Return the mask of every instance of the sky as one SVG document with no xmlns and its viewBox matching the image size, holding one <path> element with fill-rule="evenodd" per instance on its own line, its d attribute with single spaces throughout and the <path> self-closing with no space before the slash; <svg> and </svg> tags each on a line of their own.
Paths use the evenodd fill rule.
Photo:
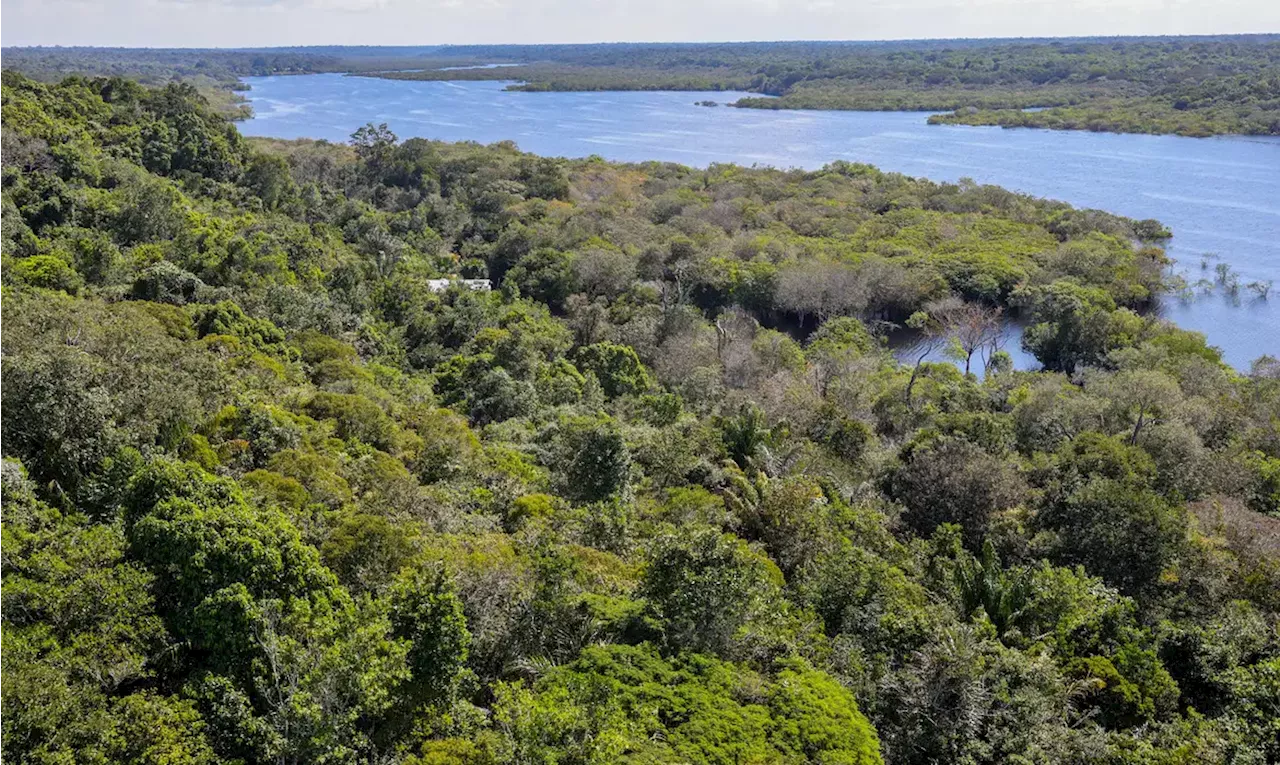
<svg viewBox="0 0 1280 765">
<path fill-rule="evenodd" d="M 93 45 L 139 47 L 255 47 L 296 45 L 403 45 L 633 41 L 837 40 L 1043 36 L 1189 34 L 1280 32 L 1280 0 L 4 0 L 0 10 L 0 41 L 5 45 Z"/>
</svg>

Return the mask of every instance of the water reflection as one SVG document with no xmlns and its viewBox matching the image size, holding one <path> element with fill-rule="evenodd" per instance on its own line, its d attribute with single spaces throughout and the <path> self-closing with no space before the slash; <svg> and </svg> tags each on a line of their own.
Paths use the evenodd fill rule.
<svg viewBox="0 0 1280 765">
<path fill-rule="evenodd" d="M 970 366 L 971 372 L 983 377 L 986 365 L 993 351 L 1005 351 L 1011 358 L 1016 370 L 1036 370 L 1042 366 L 1034 356 L 1022 349 L 1020 342 L 1025 323 L 1015 320 L 1003 320 L 1000 327 L 1000 334 L 993 348 L 989 347 L 974 355 Z M 926 350 L 930 351 L 923 356 L 925 361 L 938 363 L 943 362 L 957 363 L 947 353 L 946 342 L 933 344 L 932 349 L 919 332 L 903 327 L 898 327 L 884 333 L 889 347 L 897 359 L 905 363 L 915 364 Z"/>
</svg>

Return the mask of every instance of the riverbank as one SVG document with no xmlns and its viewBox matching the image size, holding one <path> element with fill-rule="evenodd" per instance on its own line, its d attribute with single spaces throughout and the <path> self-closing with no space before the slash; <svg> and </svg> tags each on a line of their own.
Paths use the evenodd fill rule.
<svg viewBox="0 0 1280 765">
<path fill-rule="evenodd" d="M 523 149 L 547 156 L 584 157 L 594 154 L 610 160 L 676 162 L 702 167 L 723 163 L 816 169 L 835 160 L 870 163 L 889 171 L 957 183 L 966 178 L 1086 208 L 1109 210 L 1136 219 L 1157 218 L 1174 232 L 1165 249 L 1189 284 L 1209 275 L 1217 262 L 1228 263 L 1242 285 L 1259 280 L 1280 283 L 1280 213 L 1265 200 L 1280 199 L 1280 140 L 1268 138 L 1190 138 L 925 125 L 920 112 L 771 111 L 698 107 L 695 100 L 729 101 L 750 95 L 742 92 L 512 93 L 500 82 L 412 82 L 328 75 L 253 79 L 249 95 L 258 114 L 239 126 L 248 135 L 321 138 L 342 143 L 373 114 L 403 137 L 418 136 L 453 141 L 514 141 Z M 1244 370 L 1262 353 L 1280 354 L 1280 301 L 1214 289 L 1210 295 L 1199 289 L 1187 300 L 1171 295 L 1159 308 L 1161 315 L 1183 327 L 1205 333 L 1232 365 Z M 1218 253 L 1207 274 L 1199 267 L 1205 253 Z"/>
<path fill-rule="evenodd" d="M 538 92 L 689 90 L 704 91 L 739 90 L 751 93 L 731 105 L 743 108 L 779 110 L 849 110 L 949 112 L 935 115 L 934 122 L 1188 136 L 1280 134 L 1280 36 L 1257 35 L 1225 38 L 1131 38 L 1127 39 L 906 41 L 891 43 L 779 43 L 559 46 L 468 46 L 452 52 L 517 68 L 508 72 L 440 66 L 411 72 L 362 70 L 360 76 L 422 81 L 519 79 L 509 89 Z M 1019 116 L 1029 107 L 1046 110 L 1036 117 Z"/>
</svg>

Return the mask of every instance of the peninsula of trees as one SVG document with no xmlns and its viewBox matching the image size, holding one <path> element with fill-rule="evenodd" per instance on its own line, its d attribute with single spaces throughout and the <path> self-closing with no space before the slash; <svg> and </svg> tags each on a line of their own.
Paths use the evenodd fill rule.
<svg viewBox="0 0 1280 765">
<path fill-rule="evenodd" d="M 369 75 L 397 79 L 520 79 L 517 90 L 738 90 L 763 94 L 736 100 L 734 106 L 769 109 L 924 110 L 952 112 L 931 118 L 931 122 L 1202 136 L 1226 133 L 1280 135 L 1280 37 L 1274 35 L 1213 38 L 1169 38 L 937 41 L 878 43 L 758 43 L 682 45 L 502 46 L 450 49 L 451 53 L 479 59 L 522 63 L 518 69 L 379 72 Z"/>
<path fill-rule="evenodd" d="M 1280 362 L 1264 357 L 1246 374 L 1222 364 L 1217 350 L 1145 311 L 1163 292 L 1163 227 L 972 184 L 937 184 L 841 162 L 813 172 L 549 159 L 497 145 L 400 141 L 383 126 L 362 127 L 348 144 L 246 140 L 188 85 L 77 77 L 54 84 L 3 74 L 3 716 L 5 758 L 28 763 L 446 763 L 1143 764 L 1276 762 L 1280 749 Z M 956 362 L 896 361 L 879 337 L 890 324 L 909 326 Z M 1017 315 L 1043 371 L 1013 371 L 999 345 L 1001 313 Z M 487 278 L 488 292 L 437 282 Z"/>
<path fill-rule="evenodd" d="M 66 74 L 121 75 L 157 82 L 166 78 L 196 79 L 197 84 L 220 83 L 204 92 L 224 104 L 239 77 L 253 74 L 341 72 L 405 80 L 511 80 L 510 89 L 532 91 L 653 90 L 746 91 L 731 104 L 743 108 L 784 109 L 911 110 L 938 112 L 929 121 L 938 123 L 1204 136 L 1223 134 L 1280 135 L 1280 35 L 920 41 L 437 46 L 421 47 L 326 47 L 243 50 L 142 50 L 75 48 L 5 49 L 6 65 L 40 79 L 59 79 Z"/>
</svg>

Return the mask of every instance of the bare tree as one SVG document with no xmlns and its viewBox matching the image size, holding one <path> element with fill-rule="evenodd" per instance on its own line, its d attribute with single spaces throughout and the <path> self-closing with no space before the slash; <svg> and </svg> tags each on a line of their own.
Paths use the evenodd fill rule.
<svg viewBox="0 0 1280 765">
<path fill-rule="evenodd" d="M 566 303 L 567 321 L 574 334 L 575 345 L 588 345 L 602 340 L 609 326 L 607 304 L 604 298 L 597 298 L 594 302 L 581 293 L 568 296 Z"/>
<path fill-rule="evenodd" d="M 714 324 L 717 335 L 717 357 L 721 363 L 724 383 L 727 387 L 741 389 L 751 386 L 764 371 L 753 346 L 754 341 L 760 329 L 756 320 L 740 308 L 734 307 L 717 317 Z"/>
<path fill-rule="evenodd" d="M 847 264 L 807 262 L 783 270 L 778 274 L 777 291 L 777 301 L 780 306 L 799 315 L 802 322 L 809 316 L 814 316 L 819 324 L 834 316 L 853 315 L 861 312 L 867 302 L 865 286 L 856 268 Z"/>
<path fill-rule="evenodd" d="M 955 358 L 964 362 L 964 374 L 970 374 L 972 357 L 979 352 L 986 353 L 987 361 L 998 350 L 1002 338 L 1001 311 L 997 308 L 990 308 L 977 303 L 967 302 L 953 308 L 940 318 L 952 340 Z"/>
<path fill-rule="evenodd" d="M 919 339 L 910 351 L 915 360 L 904 394 L 906 404 L 911 405 L 914 386 L 918 378 L 921 366 L 928 357 L 944 346 L 947 338 L 946 326 L 928 310 L 915 312 L 906 322 L 907 328 L 917 331 Z"/>
<path fill-rule="evenodd" d="M 623 252 L 599 248 L 592 248 L 576 255 L 572 262 L 573 270 L 588 296 L 594 299 L 599 296 L 614 297 L 626 290 L 636 280 L 636 272 L 634 260 Z"/>
<path fill-rule="evenodd" d="M 905 393 L 905 400 L 910 404 L 914 385 L 917 380 L 921 366 L 928 357 L 944 347 L 952 337 L 957 317 L 964 313 L 966 304 L 958 297 L 951 296 L 927 303 L 923 310 L 913 313 L 905 323 L 906 327 L 916 332 L 918 339 L 910 351 L 915 360 Z"/>
</svg>

